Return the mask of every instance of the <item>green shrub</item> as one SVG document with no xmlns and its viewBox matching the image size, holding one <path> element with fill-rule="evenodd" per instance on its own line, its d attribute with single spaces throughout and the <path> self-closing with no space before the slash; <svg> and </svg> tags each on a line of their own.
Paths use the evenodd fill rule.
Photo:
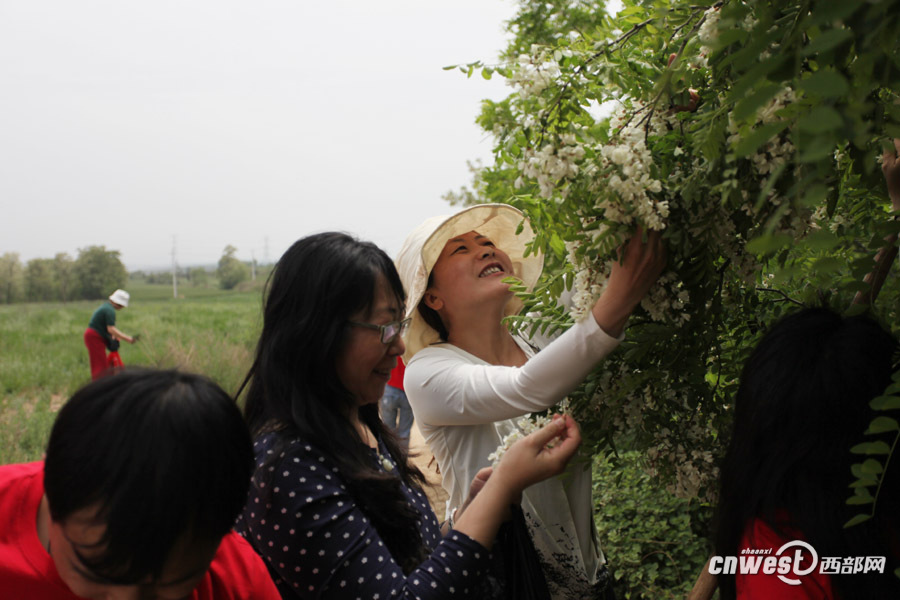
<svg viewBox="0 0 900 600">
<path fill-rule="evenodd" d="M 595 518 L 600 534 L 601 544 L 614 580 L 616 598 L 658 600 L 673 598 L 684 598 L 693 585 L 711 551 L 707 534 L 713 508 L 694 499 L 677 498 L 661 487 L 659 480 L 648 475 L 641 467 L 641 457 L 636 451 L 609 458 L 597 457 L 594 469 Z"/>
</svg>

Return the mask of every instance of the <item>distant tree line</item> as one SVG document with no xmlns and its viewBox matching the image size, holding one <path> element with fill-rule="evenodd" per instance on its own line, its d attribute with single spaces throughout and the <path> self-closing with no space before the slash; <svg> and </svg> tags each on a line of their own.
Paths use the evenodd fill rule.
<svg viewBox="0 0 900 600">
<path fill-rule="evenodd" d="M 90 246 L 78 250 L 78 256 L 74 260 L 68 253 L 57 253 L 54 258 L 35 258 L 23 264 L 18 253 L 8 252 L 0 256 L 0 304 L 8 304 L 16 302 L 63 301 L 106 298 L 115 289 L 125 287 L 129 276 L 117 250 L 109 250 L 104 246 Z M 214 274 L 220 288 L 230 290 L 254 276 L 258 267 L 255 262 L 247 263 L 236 258 L 237 249 L 229 244 L 224 250 Z M 196 286 L 207 286 L 211 273 L 202 267 L 177 268 L 176 275 Z M 135 271 L 130 276 L 136 279 L 142 279 L 150 284 L 171 284 L 172 272 L 152 272 Z"/>
<path fill-rule="evenodd" d="M 66 253 L 57 253 L 54 258 L 38 258 L 30 260 L 23 265 L 18 253 L 7 252 L 0 257 L 0 303 L 9 303 L 25 301 L 63 301 L 106 298 L 113 290 L 126 286 L 127 272 L 121 260 L 119 251 L 107 250 L 105 246 L 89 246 L 78 250 L 78 256 L 74 259 Z"/>
</svg>

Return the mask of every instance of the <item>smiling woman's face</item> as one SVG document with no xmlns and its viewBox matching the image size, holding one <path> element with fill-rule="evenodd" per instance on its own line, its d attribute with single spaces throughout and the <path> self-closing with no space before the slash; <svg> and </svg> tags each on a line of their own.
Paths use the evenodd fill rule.
<svg viewBox="0 0 900 600">
<path fill-rule="evenodd" d="M 389 344 L 381 343 L 381 335 L 378 330 L 355 326 L 349 326 L 345 345 L 337 359 L 336 370 L 343 386 L 356 400 L 358 406 L 378 402 L 383 395 L 385 386 L 389 380 L 391 372 L 396 365 L 397 357 L 403 354 L 405 347 L 402 339 L 398 336 Z M 349 320 L 376 325 L 382 325 L 403 319 L 403 307 L 383 275 L 379 275 L 376 281 L 374 298 L 370 308 L 351 316 Z"/>
<path fill-rule="evenodd" d="M 490 239 L 474 231 L 453 238 L 446 243 L 432 270 L 432 285 L 426 292 L 426 303 L 432 308 L 438 311 L 446 309 L 452 312 L 469 307 L 483 307 L 485 302 L 496 300 L 505 303 L 512 295 L 503 279 L 514 275 L 511 261 L 507 254 L 494 246 Z"/>
<path fill-rule="evenodd" d="M 167 558 L 159 578 L 128 585 L 113 584 L 91 571 L 80 559 L 79 555 L 88 559 L 100 555 L 104 549 L 101 542 L 106 526 L 97 521 L 95 508 L 78 510 L 62 523 L 50 522 L 48 530 L 50 545 L 50 553 L 60 577 L 76 596 L 93 600 L 142 600 L 146 599 L 169 600 L 181 600 L 189 598 L 206 573 L 218 547 L 218 543 L 191 543 L 185 538 L 178 541 Z"/>
</svg>

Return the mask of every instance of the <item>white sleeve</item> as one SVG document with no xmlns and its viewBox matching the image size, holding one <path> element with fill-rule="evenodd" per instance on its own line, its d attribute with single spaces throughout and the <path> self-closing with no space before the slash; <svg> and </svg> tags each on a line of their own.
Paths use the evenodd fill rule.
<svg viewBox="0 0 900 600">
<path fill-rule="evenodd" d="M 603 331 L 589 315 L 555 340 L 521 367 L 511 367 L 469 363 L 454 350 L 434 347 L 419 351 L 406 368 L 404 387 L 417 419 L 431 426 L 470 425 L 495 422 L 546 409 L 556 404 L 581 383 L 595 365 L 618 345 L 620 339 L 613 338 Z"/>
</svg>

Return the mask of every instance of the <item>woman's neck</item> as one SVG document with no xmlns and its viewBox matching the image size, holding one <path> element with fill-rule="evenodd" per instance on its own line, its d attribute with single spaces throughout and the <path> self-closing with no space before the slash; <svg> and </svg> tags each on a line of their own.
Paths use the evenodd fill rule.
<svg viewBox="0 0 900 600">
<path fill-rule="evenodd" d="M 479 311 L 451 321 L 448 327 L 448 342 L 477 357 L 492 365 L 503 366 L 521 366 L 527 361 L 527 357 L 515 341 L 502 321 L 503 316 L 502 311 L 498 314 L 491 311 Z"/>
</svg>

